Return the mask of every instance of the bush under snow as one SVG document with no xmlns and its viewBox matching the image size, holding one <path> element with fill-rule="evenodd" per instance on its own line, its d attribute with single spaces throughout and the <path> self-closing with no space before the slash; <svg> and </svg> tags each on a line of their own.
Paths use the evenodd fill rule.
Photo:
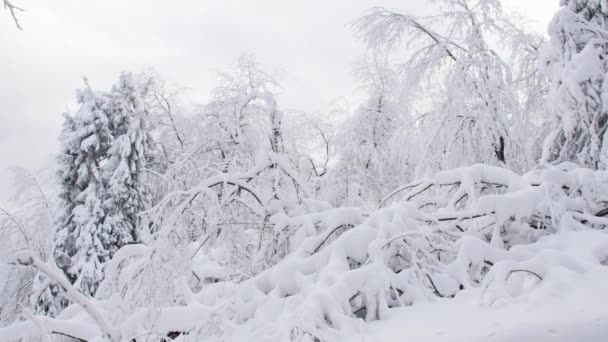
<svg viewBox="0 0 608 342">
<path fill-rule="evenodd" d="M 385 198 L 378 209 L 371 211 L 355 208 L 334 208 L 321 202 L 306 200 L 295 210 L 277 212 L 268 219 L 273 227 L 273 244 L 266 246 L 262 256 L 270 266 L 246 280 L 230 276 L 228 269 L 212 259 L 215 252 L 221 254 L 221 245 L 205 245 L 206 240 L 184 245 L 179 238 L 169 238 L 172 227 L 164 226 L 148 245 L 128 245 L 118 251 L 106 269 L 106 276 L 95 300 L 78 299 L 55 319 L 33 316 L 28 320 L 0 330 L 2 341 L 41 336 L 50 331 L 86 340 L 114 338 L 144 341 L 150 337 L 182 340 L 331 341 L 362 330 L 367 322 L 389 317 L 392 308 L 449 300 L 463 291 L 474 291 L 483 305 L 500 305 L 531 293 L 559 291 L 564 275 L 590 276 L 603 270 L 608 263 L 608 236 L 597 232 L 607 227 L 608 172 L 591 170 L 564 163 L 552 168 L 536 170 L 520 176 L 504 168 L 479 165 L 440 172 L 432 178 L 423 179 L 398 189 Z M 50 265 L 19 254 L 14 263 L 32 264 L 60 278 Z M 208 253 L 198 254 L 199 248 L 207 248 Z"/>
</svg>

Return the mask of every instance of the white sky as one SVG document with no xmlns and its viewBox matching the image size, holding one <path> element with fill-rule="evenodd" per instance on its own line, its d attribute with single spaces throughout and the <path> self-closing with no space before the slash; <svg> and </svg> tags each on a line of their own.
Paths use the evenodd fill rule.
<svg viewBox="0 0 608 342">
<path fill-rule="evenodd" d="M 381 6 L 401 9 L 416 13 L 427 5 L 422 0 L 170 0 L 12 0 L 27 11 L 19 15 L 24 32 L 17 30 L 7 12 L 0 8 L 0 200 L 6 196 L 5 189 L 9 183 L 7 166 L 18 165 L 33 169 L 43 167 L 58 147 L 57 139 L 62 121 L 61 113 L 74 108 L 75 89 L 82 86 L 82 75 L 87 76 L 93 88 L 107 90 L 122 70 L 139 71 L 145 66 L 153 66 L 166 80 L 190 88 L 189 97 L 202 103 L 215 84 L 215 73 L 226 68 L 243 52 L 255 52 L 260 62 L 284 72 L 284 94 L 280 97 L 282 107 L 312 112 L 325 110 L 329 101 L 341 96 L 351 97 L 357 86 L 351 72 L 353 60 L 363 52 L 363 46 L 353 38 L 350 23 L 371 6 Z M 542 32 L 557 7 L 558 0 L 503 0 L 503 4 L 533 20 L 529 28 Z"/>
</svg>

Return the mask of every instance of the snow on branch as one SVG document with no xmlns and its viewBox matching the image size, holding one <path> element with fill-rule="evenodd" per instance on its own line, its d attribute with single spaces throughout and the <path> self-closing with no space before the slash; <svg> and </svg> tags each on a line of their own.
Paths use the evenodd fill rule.
<svg viewBox="0 0 608 342">
<path fill-rule="evenodd" d="M 83 310 L 88 313 L 91 318 L 93 318 L 105 335 L 113 341 L 120 341 L 120 332 L 111 327 L 105 315 L 98 306 L 84 296 L 73 287 L 65 277 L 61 274 L 59 270 L 40 260 L 32 251 L 25 250 L 16 254 L 13 264 L 27 266 L 32 266 L 42 272 L 54 282 L 63 288 L 68 298 L 81 306 Z"/>
<path fill-rule="evenodd" d="M 383 202 L 385 207 L 391 199 L 392 205 L 375 211 L 360 223 L 328 225 L 316 235 L 308 237 L 279 263 L 241 285 L 237 295 L 242 300 L 243 319 L 258 324 L 257 312 L 269 311 L 276 295 L 288 302 L 297 316 L 318 318 L 315 324 L 341 330 L 355 329 L 357 323 L 348 317 L 360 317 L 368 320 L 381 319 L 391 307 L 412 305 L 417 302 L 451 297 L 464 288 L 476 288 L 486 281 L 494 298 L 512 296 L 498 289 L 517 285 L 526 275 L 540 282 L 547 279 L 537 261 L 522 262 L 513 260 L 525 260 L 518 248 L 553 233 L 606 227 L 604 222 L 575 219 L 584 213 L 596 213 L 607 204 L 601 194 L 607 187 L 605 172 L 574 168 L 566 164 L 544 170 L 537 170 L 521 176 L 502 168 L 480 165 L 440 172 L 435 177 L 412 183 Z M 294 223 L 294 218 L 277 221 L 277 231 L 283 231 Z M 323 330 L 295 326 L 290 329 L 303 329 L 315 336 L 322 336 Z M 335 209 L 329 209 L 322 214 L 326 217 L 344 217 Z M 393 202 L 398 195 L 404 200 Z"/>
<path fill-rule="evenodd" d="M 289 340 L 294 335 L 333 340 L 350 331 L 358 331 L 362 319 L 369 321 L 386 318 L 392 308 L 451 298 L 464 289 L 476 290 L 483 304 L 494 305 L 528 293 L 556 280 L 560 273 L 551 270 L 558 268 L 580 273 L 589 272 L 607 259 L 608 237 L 601 232 L 608 224 L 604 215 L 608 206 L 608 174 L 604 171 L 594 171 L 564 164 L 519 175 L 505 168 L 480 165 L 448 170 L 399 188 L 384 200 L 381 207 L 370 212 L 359 208 L 334 208 L 326 202 L 306 199 L 294 209 L 269 211 L 261 229 L 264 239 L 225 241 L 218 238 L 228 226 L 208 231 L 193 242 L 175 242 L 171 224 L 149 245 L 128 245 L 117 251 L 106 269 L 106 278 L 99 288 L 99 304 L 113 308 L 120 325 L 113 330 L 101 309 L 75 291 L 64 278 L 29 252 L 16 255 L 17 264 L 35 266 L 66 289 L 67 295 L 100 326 L 97 334 L 129 336 L 138 341 L 147 337 L 186 336 L 196 339 L 219 339 L 230 331 L 272 331 L 273 336 Z M 248 251 L 228 248 L 228 253 L 244 253 L 253 266 L 260 264 L 261 268 L 235 275 L 233 265 L 222 266 L 212 257 L 230 242 Z M 70 330 L 73 320 L 54 320 L 35 317 L 49 332 L 89 338 L 93 331 Z M 190 197 L 216 183 L 204 181 L 197 190 L 174 195 L 175 203 L 165 205 L 181 209 Z M 244 183 L 270 164 L 263 163 L 237 177 L 225 174 L 226 179 Z M 0 331 L 0 336 L 13 336 L 19 324 Z M 231 238 L 247 236 L 227 235 Z M 568 239 L 554 239 L 563 235 Z"/>
<path fill-rule="evenodd" d="M 448 57 L 454 61 L 459 60 L 450 49 L 450 45 L 462 49 L 459 45 L 424 25 L 415 17 L 391 11 L 381 7 L 377 7 L 370 10 L 363 16 L 355 22 L 355 29 L 359 37 L 368 47 L 373 49 L 382 47 L 389 49 L 400 43 L 403 35 L 409 30 L 413 30 L 419 34 L 425 36 L 432 41 L 443 50 Z"/>
</svg>

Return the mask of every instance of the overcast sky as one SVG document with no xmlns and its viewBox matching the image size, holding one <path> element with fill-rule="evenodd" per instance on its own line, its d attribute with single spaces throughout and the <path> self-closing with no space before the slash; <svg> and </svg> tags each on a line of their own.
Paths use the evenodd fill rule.
<svg viewBox="0 0 608 342">
<path fill-rule="evenodd" d="M 352 63 L 363 51 L 361 44 L 353 39 L 350 23 L 368 8 L 375 6 L 398 8 L 417 14 L 427 5 L 421 0 L 192 0 L 12 0 L 26 9 L 20 16 L 23 32 L 16 29 L 8 14 L 0 8 L 0 144 L 0 200 L 4 197 L 9 175 L 6 169 L 11 165 L 18 165 L 33 169 L 42 167 L 57 149 L 57 138 L 61 124 L 61 113 L 74 108 L 75 89 L 82 86 L 82 75 L 87 76 L 92 86 L 100 90 L 107 90 L 122 70 L 139 71 L 146 66 L 153 66 L 163 78 L 190 89 L 189 97 L 202 103 L 215 83 L 215 73 L 226 68 L 243 52 L 254 52 L 262 63 L 284 71 L 283 85 L 285 90 L 280 99 L 284 108 L 312 112 L 325 110 L 331 100 L 341 96 L 352 97 L 356 84 L 352 76 Z M 503 0 L 506 7 L 517 11 L 531 19 L 530 28 L 542 32 L 557 7 L 558 0 Z"/>
</svg>

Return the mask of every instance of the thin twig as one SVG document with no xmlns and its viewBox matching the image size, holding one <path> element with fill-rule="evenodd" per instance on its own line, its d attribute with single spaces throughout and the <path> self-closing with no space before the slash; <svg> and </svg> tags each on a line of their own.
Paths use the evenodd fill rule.
<svg viewBox="0 0 608 342">
<path fill-rule="evenodd" d="M 543 281 L 543 278 L 538 274 L 532 271 L 523 269 L 517 269 L 515 270 L 511 270 L 507 275 L 506 279 L 508 280 L 510 276 L 514 273 L 524 272 L 535 276 L 541 281 Z"/>
<path fill-rule="evenodd" d="M 16 26 L 19 30 L 23 30 L 20 24 L 16 15 L 15 11 L 19 11 L 23 12 L 25 10 L 19 7 L 18 7 L 11 3 L 11 0 L 3 0 L 4 8 L 8 10 L 10 13 L 14 21 Z"/>
</svg>

